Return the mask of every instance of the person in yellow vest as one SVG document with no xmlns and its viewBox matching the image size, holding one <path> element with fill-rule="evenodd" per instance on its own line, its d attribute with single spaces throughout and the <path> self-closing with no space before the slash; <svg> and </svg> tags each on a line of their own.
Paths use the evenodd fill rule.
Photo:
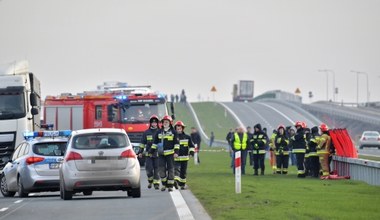
<svg viewBox="0 0 380 220">
<path fill-rule="evenodd" d="M 279 174 L 287 174 L 288 172 L 289 158 L 289 138 L 286 136 L 285 131 L 285 126 L 281 125 L 279 125 L 277 131 L 276 129 L 276 134 L 274 138 L 274 149 L 273 147 L 276 156 L 277 168 L 276 173 Z"/>
<path fill-rule="evenodd" d="M 330 150 L 331 138 L 329 134 L 329 129 L 327 125 L 325 124 L 321 124 L 319 127 L 321 131 L 322 134 L 320 138 L 321 140 L 319 145 L 317 149 L 317 153 L 319 156 L 319 160 L 321 165 L 322 171 L 322 175 L 321 177 L 322 179 L 328 177 L 330 173 L 329 166 L 329 160 L 328 162 Z"/>
<path fill-rule="evenodd" d="M 266 134 L 262 129 L 261 124 L 256 124 L 254 127 L 254 133 L 250 142 L 252 146 L 253 150 L 254 166 L 254 175 L 258 175 L 258 170 L 260 166 L 261 170 L 261 175 L 264 175 L 265 169 L 265 165 L 264 161 L 265 161 L 266 148 L 267 140 L 268 138 Z"/>
<path fill-rule="evenodd" d="M 249 140 L 247 132 L 245 132 L 243 127 L 238 127 L 237 132 L 234 132 L 231 139 L 233 153 L 233 157 L 235 157 L 235 153 L 236 151 L 240 151 L 241 153 L 241 172 L 244 176 L 245 172 L 245 168 L 246 162 L 247 152 L 249 145 Z M 235 162 L 233 168 L 233 172 L 235 175 Z"/>
<path fill-rule="evenodd" d="M 277 131 L 278 130 L 274 129 L 270 138 L 270 144 L 269 142 L 270 149 L 269 154 L 270 152 L 270 164 L 272 168 L 273 174 L 276 174 L 277 167 L 276 162 L 277 157 L 275 151 L 276 148 L 275 143 L 275 139 L 277 135 Z"/>
</svg>

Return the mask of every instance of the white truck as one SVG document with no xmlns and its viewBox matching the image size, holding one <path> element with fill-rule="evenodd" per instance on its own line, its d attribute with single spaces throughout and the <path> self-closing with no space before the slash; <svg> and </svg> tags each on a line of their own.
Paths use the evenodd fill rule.
<svg viewBox="0 0 380 220">
<path fill-rule="evenodd" d="M 250 80 L 240 80 L 239 82 L 239 86 L 238 84 L 234 84 L 233 89 L 233 101 L 236 102 L 249 102 L 253 101 L 254 91 L 254 81 Z"/>
<path fill-rule="evenodd" d="M 33 73 L 29 72 L 29 65 L 27 61 L 21 61 L 9 64 L 4 67 L 0 67 L 0 172 L 5 165 L 5 161 L 8 161 L 12 155 L 16 146 L 24 139 L 23 134 L 26 131 L 40 130 L 40 118 L 41 102 L 40 98 L 41 94 L 40 89 L 40 82 Z"/>
</svg>

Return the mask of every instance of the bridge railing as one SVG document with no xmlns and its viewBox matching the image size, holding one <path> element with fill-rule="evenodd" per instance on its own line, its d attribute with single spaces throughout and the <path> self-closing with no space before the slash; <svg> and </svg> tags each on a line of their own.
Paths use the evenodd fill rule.
<svg viewBox="0 0 380 220">
<path fill-rule="evenodd" d="M 371 185 L 380 185 L 380 162 L 361 159 L 349 158 L 337 156 L 333 156 L 332 168 L 337 171 L 339 176 L 350 176 L 352 180 L 356 180 L 363 181 Z"/>
</svg>

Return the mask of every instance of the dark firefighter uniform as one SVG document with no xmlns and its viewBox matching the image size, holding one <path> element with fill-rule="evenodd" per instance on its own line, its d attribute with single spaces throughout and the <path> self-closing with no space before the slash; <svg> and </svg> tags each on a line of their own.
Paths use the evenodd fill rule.
<svg viewBox="0 0 380 220">
<path fill-rule="evenodd" d="M 318 177 L 320 168 L 319 157 L 317 153 L 317 149 L 320 143 L 321 142 L 319 133 L 318 132 L 318 126 L 317 128 L 316 126 L 311 129 L 311 136 L 309 141 L 308 144 L 309 163 L 310 167 L 310 176 L 314 177 Z"/>
<path fill-rule="evenodd" d="M 247 132 L 244 132 L 243 128 L 240 127 L 232 136 L 231 140 L 233 153 L 233 160 L 235 160 L 235 153 L 236 151 L 240 151 L 241 153 L 241 174 L 245 174 L 245 168 L 247 155 L 247 151 L 249 147 L 249 136 Z M 235 161 L 233 164 L 233 172 L 235 175 Z"/>
<path fill-rule="evenodd" d="M 174 156 L 175 150 L 179 150 L 179 145 L 178 141 L 177 134 L 173 127 L 171 126 L 172 120 L 170 116 L 165 116 L 160 120 L 163 124 L 162 128 L 157 131 L 154 137 L 154 141 L 151 148 L 151 154 L 154 154 L 157 150 L 158 154 L 158 165 L 159 175 L 161 179 L 162 185 L 161 191 L 165 191 L 167 186 L 169 191 L 173 191 L 174 179 Z M 170 121 L 170 127 L 165 129 L 164 125 L 165 121 Z"/>
<path fill-rule="evenodd" d="M 293 153 L 295 154 L 297 163 L 297 170 L 298 177 L 303 178 L 305 177 L 305 170 L 304 161 L 306 150 L 306 138 L 304 133 L 304 129 L 302 125 L 302 122 L 296 122 L 295 126 L 297 130 L 296 129 L 296 133 L 293 137 Z"/>
<path fill-rule="evenodd" d="M 178 132 L 178 130 L 177 129 L 179 148 L 176 152 L 178 156 L 174 158 L 175 176 L 174 178 L 176 182 L 181 189 L 185 189 L 187 172 L 187 168 L 190 154 L 192 157 L 194 154 L 194 145 L 192 141 L 190 136 L 184 133 L 184 131 Z M 176 130 L 178 125 L 182 127 L 184 130 L 185 126 L 182 122 L 183 121 L 178 121 L 175 125 Z"/>
<path fill-rule="evenodd" d="M 158 129 L 158 124 L 159 120 L 157 116 L 152 116 L 150 119 L 150 127 L 143 133 L 138 154 L 144 154 L 146 160 L 145 164 L 146 172 L 148 179 L 148 188 L 151 188 L 153 183 L 155 189 L 159 189 L 159 184 L 158 163 L 158 156 L 156 151 L 154 155 L 150 153 L 149 153 L 152 145 L 153 143 L 153 139 Z M 155 127 L 152 126 L 152 122 L 156 122 L 157 123 Z"/>
<path fill-rule="evenodd" d="M 276 157 L 277 168 L 276 173 L 279 174 L 287 174 L 288 172 L 289 158 L 289 140 L 285 133 L 285 127 L 280 125 L 277 130 L 276 135 L 274 138 L 274 150 Z M 283 129 L 282 130 L 282 131 L 279 130 Z"/>
<path fill-rule="evenodd" d="M 262 131 L 261 124 L 256 124 L 254 127 L 254 133 L 250 142 L 251 142 L 252 147 L 253 151 L 254 165 L 254 175 L 258 175 L 258 170 L 260 166 L 261 169 L 261 175 L 264 175 L 265 168 L 265 164 L 264 162 L 265 160 L 266 146 L 268 138 L 266 134 Z"/>
</svg>

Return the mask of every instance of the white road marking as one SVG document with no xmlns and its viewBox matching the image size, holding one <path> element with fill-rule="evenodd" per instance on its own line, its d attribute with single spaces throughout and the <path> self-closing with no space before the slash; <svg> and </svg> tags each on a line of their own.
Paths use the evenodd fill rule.
<svg viewBox="0 0 380 220">
<path fill-rule="evenodd" d="M 194 220 L 194 218 L 191 212 L 182 196 L 182 194 L 177 190 L 172 191 L 174 192 L 170 192 L 171 197 L 176 208 L 180 220 Z"/>
<path fill-rule="evenodd" d="M 263 105 L 273 110 L 282 116 L 286 119 L 292 124 L 295 124 L 295 122 L 287 116 L 280 111 L 273 107 L 267 104 L 261 103 L 257 103 Z"/>
<path fill-rule="evenodd" d="M 238 122 L 239 126 L 244 128 L 245 127 L 241 120 L 240 119 L 228 106 L 221 102 L 219 102 L 217 103 L 221 105 L 226 109 L 227 109 L 228 112 L 232 115 L 234 119 Z"/>
<path fill-rule="evenodd" d="M 13 203 L 17 204 L 23 202 L 23 200 L 18 200 Z"/>
<path fill-rule="evenodd" d="M 9 209 L 7 208 L 2 208 L 1 210 L 0 208 L 0 212 L 4 212 Z"/>
</svg>

